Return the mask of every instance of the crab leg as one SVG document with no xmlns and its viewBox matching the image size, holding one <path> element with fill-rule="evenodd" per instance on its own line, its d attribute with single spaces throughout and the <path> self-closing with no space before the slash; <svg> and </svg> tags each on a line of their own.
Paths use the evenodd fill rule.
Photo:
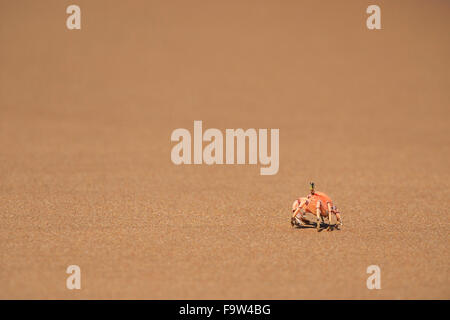
<svg viewBox="0 0 450 320">
<path fill-rule="evenodd" d="M 321 200 L 317 201 L 316 208 L 317 224 L 317 228 L 318 230 L 320 229 L 320 225 L 321 211 L 320 207 L 321 205 L 321 201 L 319 201 Z"/>
<path fill-rule="evenodd" d="M 332 211 L 332 207 L 330 203 L 329 202 L 327 203 L 328 211 L 329 227 L 331 227 L 331 223 Z"/>
<path fill-rule="evenodd" d="M 302 225 L 303 219 L 304 213 L 305 215 L 304 209 L 303 211 L 301 207 L 298 207 L 294 212 L 292 217 L 291 220 L 292 223 L 291 223 L 293 226 L 293 222 L 295 221 L 298 223 L 296 224 Z M 298 218 L 298 213 L 301 216 L 299 217 Z"/>
<path fill-rule="evenodd" d="M 294 210 L 293 214 L 291 218 L 291 225 L 293 226 L 295 225 L 296 217 L 297 213 L 299 212 L 300 208 L 296 208 L 298 209 Z"/>
<path fill-rule="evenodd" d="M 335 212 L 335 214 L 339 225 L 341 226 L 343 225 L 342 220 L 340 213 L 337 209 L 336 207 Z"/>
</svg>

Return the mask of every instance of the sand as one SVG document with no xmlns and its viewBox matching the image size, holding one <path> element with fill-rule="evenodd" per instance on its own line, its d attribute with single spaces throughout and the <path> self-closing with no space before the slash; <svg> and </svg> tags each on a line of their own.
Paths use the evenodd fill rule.
<svg viewBox="0 0 450 320">
<path fill-rule="evenodd" d="M 450 155 L 450 41 L 449 1 L 375 1 L 381 7 L 382 30 L 366 29 L 366 7 L 374 1 L 86 1 L 0 1 L 0 299 L 450 299 L 449 263 Z M 261 176 L 257 165 L 174 165 L 170 159 L 172 131 L 178 128 L 193 130 L 193 120 L 202 120 L 204 128 L 278 128 L 280 132 L 280 167 L 277 175 Z M 293 200 L 308 193 L 308 181 L 315 181 L 317 189 L 328 194 L 344 214 L 344 228 L 330 232 L 290 228 L 290 210 Z M 65 8 L 75 2 L 82 10 L 82 30 L 67 30 Z M 66 268 L 73 263 L 81 268 L 82 290 L 66 289 Z M 381 290 L 367 290 L 367 266 L 378 265 L 381 270 Z"/>
</svg>

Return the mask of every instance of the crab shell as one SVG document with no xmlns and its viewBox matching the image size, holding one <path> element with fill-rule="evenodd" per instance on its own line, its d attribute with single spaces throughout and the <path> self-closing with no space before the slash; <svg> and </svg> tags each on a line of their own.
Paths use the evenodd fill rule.
<svg viewBox="0 0 450 320">
<path fill-rule="evenodd" d="M 298 207 L 302 208 L 306 212 L 311 213 L 315 215 L 316 213 L 317 203 L 320 201 L 321 216 L 328 216 L 328 208 L 327 204 L 330 203 L 333 208 L 333 204 L 331 198 L 322 192 L 317 191 L 312 195 L 308 195 L 308 197 L 302 197 L 294 201 L 292 206 L 292 210 L 295 211 Z"/>
</svg>

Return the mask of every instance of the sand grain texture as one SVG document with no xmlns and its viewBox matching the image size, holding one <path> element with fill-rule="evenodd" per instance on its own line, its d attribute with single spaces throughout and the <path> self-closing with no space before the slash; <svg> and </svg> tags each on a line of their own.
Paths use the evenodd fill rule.
<svg viewBox="0 0 450 320">
<path fill-rule="evenodd" d="M 413 299 L 449 299 L 449 237 L 450 83 L 449 1 L 376 1 L 382 8 L 382 31 L 369 31 L 365 25 L 367 1 L 59 1 L 0 1 L 0 298 L 28 298 L 273 299 Z M 258 166 L 175 166 L 170 160 L 170 133 L 177 128 L 193 128 L 193 120 L 202 120 L 205 128 L 280 128 L 280 170 L 276 176 L 260 176 Z M 331 196 L 344 213 L 344 228 L 340 231 L 324 232 L 290 229 L 290 205 L 296 197 L 307 194 L 310 179 Z M 67 31 L 65 8 L 75 2 L 82 8 L 82 30 Z M 82 267 L 82 290 L 66 290 L 66 269 L 71 263 Z M 382 267 L 382 290 L 366 289 L 366 267 L 374 263 Z"/>
</svg>

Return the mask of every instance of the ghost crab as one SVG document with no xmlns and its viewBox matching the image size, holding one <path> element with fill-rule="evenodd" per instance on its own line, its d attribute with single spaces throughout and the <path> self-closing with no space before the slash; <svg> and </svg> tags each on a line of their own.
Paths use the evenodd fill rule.
<svg viewBox="0 0 450 320">
<path fill-rule="evenodd" d="M 315 191 L 315 186 L 313 182 L 310 182 L 310 194 L 306 197 L 302 197 L 294 201 L 292 208 L 291 226 L 302 226 L 312 224 L 309 220 L 305 218 L 305 213 L 310 213 L 315 214 L 317 219 L 316 224 L 317 230 L 320 231 L 321 222 L 324 223 L 324 217 L 328 217 L 328 230 L 332 229 L 331 220 L 333 213 L 336 217 L 338 223 L 334 226 L 342 226 L 342 219 L 341 214 L 337 208 L 333 203 L 330 197 L 323 192 Z"/>
</svg>

